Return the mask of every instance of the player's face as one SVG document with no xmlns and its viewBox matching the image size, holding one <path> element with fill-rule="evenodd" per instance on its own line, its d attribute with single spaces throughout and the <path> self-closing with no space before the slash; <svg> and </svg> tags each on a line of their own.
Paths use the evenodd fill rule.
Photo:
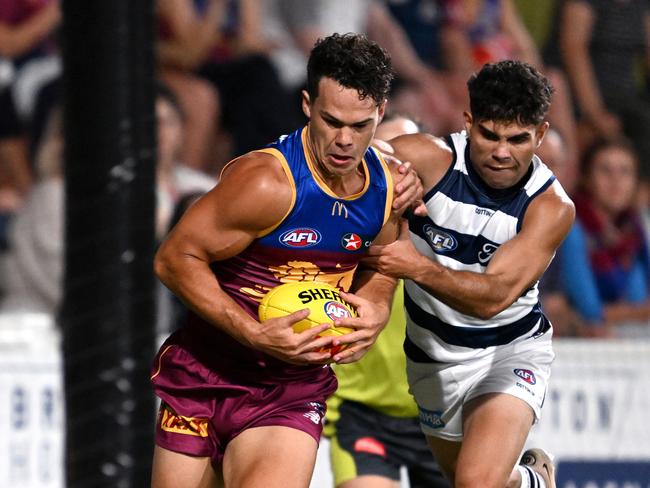
<svg viewBox="0 0 650 488">
<path fill-rule="evenodd" d="M 303 110 L 309 120 L 310 146 L 321 174 L 325 179 L 342 177 L 355 172 L 374 135 L 376 128 L 384 113 L 385 102 L 378 106 L 371 96 L 361 100 L 357 90 L 343 87 L 331 78 L 322 78 L 319 83 L 318 96 L 311 101 L 307 92 L 303 92 Z"/>
<path fill-rule="evenodd" d="M 506 123 L 491 121 L 474 121 L 470 113 L 465 112 L 465 127 L 470 139 L 470 156 L 473 167 L 485 183 L 489 186 L 496 189 L 505 189 L 513 186 L 526 174 L 532 161 L 532 157 L 542 140 L 548 126 L 546 122 L 537 126 L 524 126 L 517 123 Z"/>
<path fill-rule="evenodd" d="M 593 155 L 589 171 L 587 175 L 587 185 L 596 204 L 601 209 L 611 215 L 615 215 L 632 205 L 637 181 L 636 176 L 636 162 L 633 155 L 623 148 L 612 146 L 602 148 Z"/>
</svg>

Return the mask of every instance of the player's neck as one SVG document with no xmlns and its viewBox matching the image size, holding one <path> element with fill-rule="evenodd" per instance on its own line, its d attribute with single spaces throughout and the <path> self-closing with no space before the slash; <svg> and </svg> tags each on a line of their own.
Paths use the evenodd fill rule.
<svg viewBox="0 0 650 488">
<path fill-rule="evenodd" d="M 312 169 L 326 186 L 336 195 L 343 198 L 356 194 L 362 191 L 365 185 L 365 180 L 366 176 L 360 161 L 354 170 L 345 174 L 335 174 L 328 169 L 317 156 L 312 147 L 311 143 L 308 138 L 306 145 L 309 157 L 313 163 Z"/>
</svg>

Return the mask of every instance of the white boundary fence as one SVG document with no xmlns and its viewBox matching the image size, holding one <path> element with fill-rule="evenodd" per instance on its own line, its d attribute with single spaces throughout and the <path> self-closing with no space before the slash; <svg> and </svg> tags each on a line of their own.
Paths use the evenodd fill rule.
<svg viewBox="0 0 650 488">
<path fill-rule="evenodd" d="M 556 359 L 541 421 L 533 430 L 529 444 L 543 446 L 555 454 L 559 465 L 559 488 L 650 488 L 650 340 L 555 340 Z M 25 315 L 0 315 L 0 488 L 63 488 L 63 446 L 64 418 L 60 335 L 47 315 Z M 323 442 L 311 488 L 331 488 L 328 455 Z"/>
</svg>

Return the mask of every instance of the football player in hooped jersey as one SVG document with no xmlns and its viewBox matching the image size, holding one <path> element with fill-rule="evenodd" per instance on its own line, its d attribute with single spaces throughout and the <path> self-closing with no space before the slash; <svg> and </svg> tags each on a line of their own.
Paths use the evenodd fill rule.
<svg viewBox="0 0 650 488">
<path fill-rule="evenodd" d="M 428 217 L 411 217 L 395 243 L 371 247 L 367 263 L 386 275 L 405 279 L 405 306 L 407 314 L 407 336 L 405 344 L 409 385 L 420 410 L 420 423 L 437 461 L 454 486 L 519 487 L 555 487 L 553 461 L 548 453 L 535 447 L 521 454 L 531 426 L 539 418 L 553 359 L 550 324 L 539 307 L 537 283 L 573 223 L 575 207 L 549 169 L 534 155 L 549 125 L 544 120 L 553 91 L 547 79 L 533 68 L 521 62 L 505 61 L 485 66 L 468 80 L 470 111 L 465 113 L 465 131 L 443 139 L 421 134 L 401 136 L 390 141 L 397 157 L 411 161 L 423 181 Z"/>
<path fill-rule="evenodd" d="M 231 487 L 308 487 L 312 472 L 327 398 L 336 388 L 336 380 L 327 362 L 347 363 L 359 359 L 372 344 L 388 319 L 395 280 L 371 270 L 356 270 L 370 243 L 391 243 L 398 237 L 397 208 L 415 199 L 419 185 L 405 166 L 388 165 L 376 150 L 368 147 L 383 113 L 392 75 L 389 56 L 377 45 L 360 35 L 332 35 L 317 42 L 308 61 L 308 85 L 301 104 L 309 121 L 306 127 L 281 138 L 266 148 L 238 157 L 224 169 L 219 185 L 191 206 L 158 250 L 155 261 L 155 273 L 191 309 L 187 323 L 163 344 L 153 364 L 152 383 L 162 402 L 157 423 L 152 486 L 180 488 L 217 486 L 222 482 Z M 325 281 L 341 289 L 340 296 L 357 308 L 358 317 L 338 319 L 336 323 L 356 330 L 338 338 L 318 337 L 328 324 L 295 334 L 291 326 L 308 315 L 307 309 L 261 323 L 256 320 L 259 301 L 270 289 L 286 281 Z M 347 343 L 348 347 L 332 356 L 320 348 Z M 407 188 L 396 202 L 392 195 L 400 186 Z"/>
</svg>

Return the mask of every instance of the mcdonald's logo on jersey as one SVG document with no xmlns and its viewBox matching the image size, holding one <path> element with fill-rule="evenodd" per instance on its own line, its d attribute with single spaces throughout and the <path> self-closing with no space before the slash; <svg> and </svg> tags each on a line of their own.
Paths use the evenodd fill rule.
<svg viewBox="0 0 650 488">
<path fill-rule="evenodd" d="M 333 203 L 331 215 L 333 216 L 338 215 L 339 217 L 342 216 L 346 219 L 348 218 L 348 211 L 344 203 L 337 201 Z"/>
</svg>

